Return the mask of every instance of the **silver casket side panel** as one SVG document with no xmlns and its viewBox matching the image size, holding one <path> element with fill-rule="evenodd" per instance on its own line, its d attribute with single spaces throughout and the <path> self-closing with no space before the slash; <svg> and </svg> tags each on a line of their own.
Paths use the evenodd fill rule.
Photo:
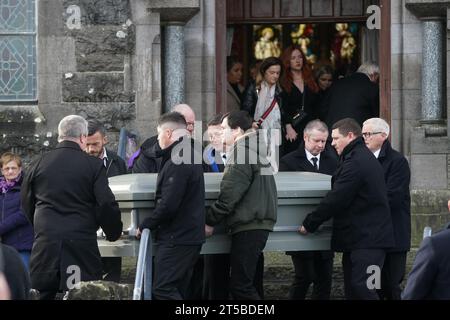
<svg viewBox="0 0 450 320">
<path fill-rule="evenodd" d="M 306 215 L 314 210 L 321 200 L 331 188 L 331 177 L 323 174 L 300 172 L 281 172 L 275 175 L 278 197 L 278 216 L 274 231 L 270 235 L 264 251 L 295 251 L 326 250 L 330 249 L 331 229 L 331 221 L 326 222 L 316 233 L 305 236 L 299 234 L 297 230 Z M 137 256 L 139 243 L 134 237 L 136 229 L 143 220 L 150 215 L 155 205 L 156 174 L 130 174 L 109 178 L 110 187 L 114 194 L 121 210 L 124 227 L 124 236 L 116 242 L 108 242 L 102 239 L 98 240 L 100 252 L 104 256 Z M 202 254 L 212 254 L 229 252 L 230 246 L 230 237 L 223 226 L 218 226 L 213 236 L 208 238 L 202 248 Z M 217 198 L 220 188 L 220 183 L 223 173 L 205 173 L 205 207 L 209 207 Z"/>
</svg>

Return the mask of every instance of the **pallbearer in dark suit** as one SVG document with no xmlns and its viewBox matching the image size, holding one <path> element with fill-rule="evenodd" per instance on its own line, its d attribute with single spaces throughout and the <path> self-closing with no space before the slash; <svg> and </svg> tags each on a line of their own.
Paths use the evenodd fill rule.
<svg viewBox="0 0 450 320">
<path fill-rule="evenodd" d="M 107 178 L 119 175 L 127 174 L 126 162 L 118 156 L 114 151 L 105 148 L 108 141 L 105 128 L 101 123 L 95 120 L 88 120 L 88 134 L 86 148 L 87 153 L 102 160 L 106 170 Z M 121 257 L 102 257 L 103 271 L 103 279 L 109 281 L 120 282 L 122 259 Z"/>
<path fill-rule="evenodd" d="M 382 299 L 395 300 L 401 300 L 401 294 L 400 284 L 403 279 L 405 271 L 407 253 L 410 249 L 411 231 L 410 202 L 410 192 L 409 188 L 410 180 L 410 170 L 408 162 L 404 156 L 392 148 L 388 138 L 390 130 L 388 123 L 384 120 L 379 118 L 372 118 L 364 121 L 362 132 L 366 145 L 374 154 L 378 159 L 383 168 L 394 231 L 395 244 L 393 248 L 388 249 L 382 271 L 381 286 L 379 294 Z"/>
<path fill-rule="evenodd" d="M 30 264 L 32 287 L 40 291 L 40 299 L 54 299 L 57 290 L 67 290 L 72 278 L 83 281 L 98 280 L 102 279 L 102 264 L 97 242 L 96 230 L 102 228 L 107 240 L 114 241 L 121 237 L 122 227 L 118 205 L 108 185 L 105 168 L 102 161 L 85 153 L 88 130 L 86 120 L 76 115 L 71 115 L 62 119 L 58 126 L 59 142 L 55 149 L 43 155 L 35 161 L 25 175 L 21 190 L 24 213 L 35 227 L 35 242 L 32 249 Z"/>
<path fill-rule="evenodd" d="M 303 141 L 297 150 L 286 155 L 280 161 L 280 171 L 300 171 L 315 172 L 332 175 L 337 168 L 338 160 L 337 154 L 330 145 L 326 144 L 329 133 L 326 124 L 318 120 L 313 120 L 307 124 L 304 130 Z M 289 299 L 305 299 L 307 293 L 310 285 L 314 283 L 312 299 L 328 300 L 330 296 L 332 277 L 333 261 L 334 253 L 331 251 L 308 251 L 306 252 L 287 252 L 291 255 L 295 270 L 295 279 L 290 290 L 289 295 Z"/>
<path fill-rule="evenodd" d="M 334 251 L 343 252 L 344 286 L 346 299 L 379 299 L 376 290 L 376 284 L 368 286 L 370 273 L 366 273 L 373 267 L 380 272 L 384 262 L 385 250 L 394 246 L 394 238 L 391 218 L 383 170 L 380 164 L 367 147 L 362 137 L 361 128 L 354 119 L 344 119 L 334 124 L 332 128 L 332 145 L 340 156 L 339 165 L 332 178 L 332 188 L 314 211 L 308 214 L 299 230 L 303 234 L 310 232 L 315 232 L 322 223 L 333 217 L 333 227 L 331 243 L 331 247 Z"/>
</svg>

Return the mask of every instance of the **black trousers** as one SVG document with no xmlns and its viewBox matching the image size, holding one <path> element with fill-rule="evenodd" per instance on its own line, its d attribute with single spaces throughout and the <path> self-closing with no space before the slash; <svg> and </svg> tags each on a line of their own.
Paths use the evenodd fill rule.
<svg viewBox="0 0 450 320">
<path fill-rule="evenodd" d="M 407 252 L 386 252 L 385 262 L 382 269 L 381 278 L 381 289 L 377 291 L 381 300 L 401 300 L 401 290 L 400 285 L 403 280 L 405 273 L 407 254 Z"/>
<path fill-rule="evenodd" d="M 154 264 L 153 297 L 156 300 L 181 300 L 186 299 L 189 285 L 191 279 L 193 268 L 199 255 L 201 249 L 201 245 L 189 246 L 182 246 L 159 244 L 155 249 Z"/>
<path fill-rule="evenodd" d="M 122 258 L 120 257 L 102 257 L 102 258 L 103 280 L 108 281 L 113 281 L 119 283 L 121 278 Z"/>
<path fill-rule="evenodd" d="M 369 277 L 371 277 L 373 273 L 369 273 L 369 267 L 373 266 L 378 267 L 380 272 L 379 276 L 381 279 L 381 269 L 382 269 L 385 257 L 385 250 L 381 249 L 359 249 L 348 252 L 344 252 L 342 260 L 344 275 L 344 284 L 345 296 L 347 300 L 378 300 L 379 298 L 375 288 L 373 289 L 369 288 L 368 283 Z"/>
<path fill-rule="evenodd" d="M 210 300 L 229 300 L 230 267 L 230 254 L 211 254 L 204 256 L 204 298 Z"/>
<path fill-rule="evenodd" d="M 191 300 L 200 300 L 205 299 L 204 294 L 204 257 L 200 254 L 193 268 L 192 275 L 188 289 L 186 299 Z"/>
<path fill-rule="evenodd" d="M 255 281 L 255 276 L 257 273 L 257 268 L 259 273 L 262 274 L 261 269 L 263 269 L 262 251 L 264 248 L 268 239 L 269 231 L 265 230 L 251 230 L 249 231 L 243 231 L 232 235 L 232 241 L 230 255 L 231 272 L 230 283 L 230 289 L 233 299 L 238 300 L 258 300 L 263 299 L 262 292 L 262 276 Z"/>
<path fill-rule="evenodd" d="M 213 254 L 204 256 L 204 276 L 205 276 L 203 284 L 204 289 L 203 298 L 209 300 L 228 300 L 230 297 L 229 283 L 230 285 L 230 254 Z M 261 252 L 257 265 L 253 283 L 261 299 L 264 299 L 263 279 L 264 273 L 264 256 Z"/>
<path fill-rule="evenodd" d="M 333 263 L 334 253 L 330 251 L 313 251 L 311 252 L 294 252 L 290 253 L 294 267 L 295 273 L 295 277 L 289 293 L 289 299 L 296 300 L 304 300 L 311 284 L 313 284 L 312 300 L 329 300 L 330 298 L 332 279 Z"/>
</svg>

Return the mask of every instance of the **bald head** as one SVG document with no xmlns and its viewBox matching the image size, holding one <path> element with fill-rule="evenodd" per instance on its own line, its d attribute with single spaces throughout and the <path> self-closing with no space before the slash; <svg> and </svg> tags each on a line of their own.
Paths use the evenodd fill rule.
<svg viewBox="0 0 450 320">
<path fill-rule="evenodd" d="M 183 115 L 186 121 L 187 125 L 187 129 L 190 133 L 192 136 L 194 129 L 195 118 L 195 114 L 194 112 L 190 106 L 186 104 L 178 104 L 173 107 L 171 111 L 173 112 L 177 112 Z"/>
</svg>

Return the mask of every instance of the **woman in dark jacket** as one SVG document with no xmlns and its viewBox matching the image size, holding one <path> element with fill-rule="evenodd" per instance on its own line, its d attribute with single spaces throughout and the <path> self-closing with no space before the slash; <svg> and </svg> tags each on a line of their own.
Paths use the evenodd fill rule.
<svg viewBox="0 0 450 320">
<path fill-rule="evenodd" d="M 20 157 L 14 153 L 7 152 L 2 155 L 0 159 L 0 164 L 3 177 L 0 177 L 0 232 L 1 242 L 14 248 L 19 252 L 27 269 L 29 265 L 29 260 L 34 236 L 32 227 L 22 211 L 21 207 L 20 192 L 22 180 L 22 162 Z"/>
<path fill-rule="evenodd" d="M 274 154 L 275 146 L 281 145 L 282 127 L 282 106 L 283 102 L 281 96 L 281 88 L 279 84 L 279 80 L 283 72 L 283 68 L 281 60 L 275 57 L 271 57 L 262 61 L 255 83 L 251 82 L 244 92 L 244 96 L 242 104 L 242 109 L 248 112 L 261 129 L 265 129 L 267 134 L 266 142 L 269 148 L 268 153 L 269 157 Z M 278 142 L 272 143 L 274 138 L 278 138 Z M 277 129 L 279 134 L 276 133 Z M 272 110 L 269 112 L 265 111 Z"/>
<path fill-rule="evenodd" d="M 314 78 L 311 70 L 306 62 L 306 58 L 300 47 L 296 45 L 292 45 L 285 49 L 281 57 L 284 67 L 286 71 L 281 78 L 281 85 L 283 89 L 282 97 L 284 102 L 282 107 L 283 111 L 282 125 L 285 132 L 284 136 L 286 143 L 283 150 L 288 153 L 297 149 L 300 141 L 302 141 L 303 131 L 307 123 L 312 120 L 318 118 L 318 112 L 316 107 L 317 93 L 319 88 Z M 293 118 L 302 107 L 307 115 L 300 124 L 293 126 Z"/>
<path fill-rule="evenodd" d="M 328 111 L 326 107 L 328 103 L 329 95 L 330 90 L 329 90 L 333 83 L 333 75 L 334 73 L 332 67 L 328 65 L 324 65 L 315 71 L 315 76 L 319 89 L 317 104 L 318 112 L 318 117 L 321 121 L 325 122 L 326 117 Z"/>
</svg>

